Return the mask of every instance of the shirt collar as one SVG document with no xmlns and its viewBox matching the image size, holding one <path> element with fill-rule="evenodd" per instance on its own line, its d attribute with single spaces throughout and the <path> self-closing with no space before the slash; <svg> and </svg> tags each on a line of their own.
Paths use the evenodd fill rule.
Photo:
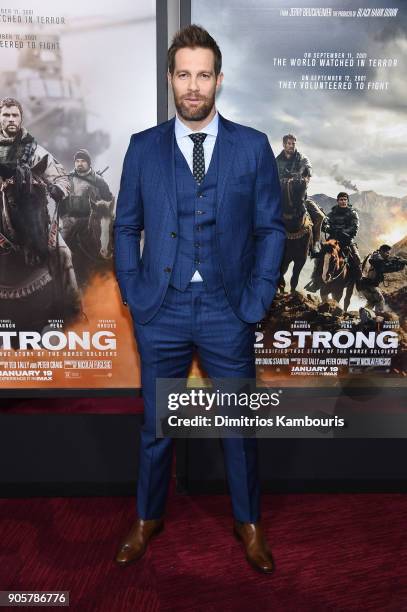
<svg viewBox="0 0 407 612">
<path fill-rule="evenodd" d="M 188 127 L 179 119 L 178 115 L 176 115 L 175 120 L 175 135 L 177 139 L 179 139 L 190 135 L 196 132 Z M 218 133 L 219 117 L 217 110 L 215 115 L 209 124 L 204 127 L 200 132 L 216 137 Z"/>
</svg>

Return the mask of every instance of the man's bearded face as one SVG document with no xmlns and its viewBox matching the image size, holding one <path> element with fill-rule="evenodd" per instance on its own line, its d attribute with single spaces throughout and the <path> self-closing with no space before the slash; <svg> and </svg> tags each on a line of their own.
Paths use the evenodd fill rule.
<svg viewBox="0 0 407 612">
<path fill-rule="evenodd" d="M 214 69 L 214 55 L 212 50 L 198 47 L 193 49 L 187 48 L 180 49 L 176 51 L 174 73 L 168 77 L 173 90 L 174 100 L 178 115 L 186 121 L 203 121 L 209 116 L 215 105 L 215 94 L 222 81 L 223 75 L 221 74 L 216 77 Z"/>
<path fill-rule="evenodd" d="M 296 149 L 296 141 L 293 139 L 288 139 L 283 145 L 284 150 L 287 157 L 291 157 L 295 153 Z"/>
<path fill-rule="evenodd" d="M 16 106 L 9 106 L 11 107 L 4 106 L 0 112 L 0 127 L 4 135 L 8 137 L 15 137 L 21 128 L 22 120 L 21 114 L 19 108 Z"/>
<path fill-rule="evenodd" d="M 86 160 L 82 158 L 77 158 L 74 163 L 75 163 L 75 169 L 79 174 L 88 172 L 90 166 L 87 160 Z"/>
<path fill-rule="evenodd" d="M 345 208 L 348 206 L 349 202 L 348 198 L 344 196 L 340 196 L 337 201 L 340 208 Z"/>
</svg>

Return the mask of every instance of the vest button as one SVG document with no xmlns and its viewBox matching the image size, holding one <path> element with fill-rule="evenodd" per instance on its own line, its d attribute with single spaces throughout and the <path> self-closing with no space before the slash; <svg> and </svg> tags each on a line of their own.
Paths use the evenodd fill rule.
<svg viewBox="0 0 407 612">
<path fill-rule="evenodd" d="M 171 232 L 171 234 L 170 234 L 172 238 L 176 238 L 177 236 L 176 232 Z"/>
<path fill-rule="evenodd" d="M 165 267 L 164 270 L 164 272 L 169 273 L 172 271 L 171 267 Z"/>
</svg>

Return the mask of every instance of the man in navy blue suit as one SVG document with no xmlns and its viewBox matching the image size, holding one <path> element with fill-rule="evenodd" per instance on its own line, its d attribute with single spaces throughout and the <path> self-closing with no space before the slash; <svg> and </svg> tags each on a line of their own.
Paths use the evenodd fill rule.
<svg viewBox="0 0 407 612">
<path fill-rule="evenodd" d="M 130 307 L 140 357 L 145 414 L 141 436 L 137 502 L 138 518 L 120 548 L 115 561 L 124 566 L 141 557 L 152 537 L 162 530 L 164 511 L 171 471 L 172 439 L 155 437 L 156 378 L 186 378 L 195 347 L 204 369 L 211 378 L 255 378 L 254 341 L 255 324 L 266 314 L 276 291 L 285 238 L 280 209 L 280 187 L 276 163 L 266 135 L 258 131 L 229 121 L 220 116 L 215 107 L 215 95 L 223 80 L 221 51 L 213 38 L 202 28 L 192 25 L 177 33 L 168 52 L 168 79 L 173 91 L 177 115 L 172 120 L 132 136 L 124 162 L 115 225 L 115 266 L 123 302 Z M 223 439 L 224 458 L 234 517 L 234 533 L 243 543 L 248 562 L 260 571 L 271 572 L 273 567 L 271 555 L 260 524 L 259 489 L 256 439 L 239 437 Z M 142 229 L 144 233 L 144 248 L 141 256 L 140 241 Z"/>
</svg>

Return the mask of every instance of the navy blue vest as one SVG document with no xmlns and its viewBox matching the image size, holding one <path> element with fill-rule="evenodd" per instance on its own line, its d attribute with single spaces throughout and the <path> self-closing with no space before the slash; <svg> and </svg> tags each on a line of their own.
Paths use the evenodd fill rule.
<svg viewBox="0 0 407 612">
<path fill-rule="evenodd" d="M 218 168 L 217 145 L 216 141 L 210 164 L 204 179 L 200 185 L 196 182 L 186 161 L 176 142 L 175 143 L 175 170 L 179 232 L 177 253 L 170 281 L 171 285 L 181 291 L 185 291 L 195 271 L 198 270 L 205 283 L 207 290 L 212 291 L 222 286 L 222 278 L 216 242 L 216 209 Z"/>
</svg>

